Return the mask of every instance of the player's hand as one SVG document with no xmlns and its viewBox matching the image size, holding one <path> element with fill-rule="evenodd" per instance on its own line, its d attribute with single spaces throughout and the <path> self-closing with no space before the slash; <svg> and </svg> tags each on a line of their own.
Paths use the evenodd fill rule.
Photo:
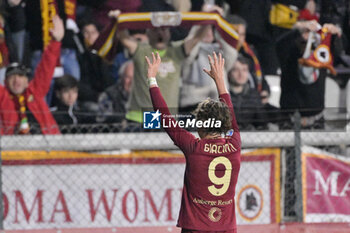
<svg viewBox="0 0 350 233">
<path fill-rule="evenodd" d="M 152 51 L 152 63 L 150 60 L 146 55 L 145 58 L 148 65 L 147 78 L 156 77 L 158 70 L 159 66 L 161 63 L 161 59 L 159 54 L 157 51 L 156 56 Z"/>
<path fill-rule="evenodd" d="M 57 41 L 61 41 L 63 39 L 64 35 L 64 31 L 65 31 L 63 22 L 61 18 L 57 15 L 55 15 L 52 20 L 53 22 L 53 28 L 51 29 L 50 30 L 52 37 Z"/>
<path fill-rule="evenodd" d="M 212 58 L 209 54 L 208 57 L 210 65 L 210 70 L 203 68 L 203 71 L 209 75 L 215 82 L 222 81 L 224 80 L 224 65 L 225 61 L 220 52 L 218 58 L 215 52 L 213 52 L 213 56 Z"/>
</svg>

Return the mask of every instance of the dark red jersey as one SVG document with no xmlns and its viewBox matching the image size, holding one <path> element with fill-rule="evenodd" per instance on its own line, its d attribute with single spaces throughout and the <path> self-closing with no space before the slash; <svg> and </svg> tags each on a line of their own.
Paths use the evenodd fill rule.
<svg viewBox="0 0 350 233">
<path fill-rule="evenodd" d="M 220 95 L 220 100 L 227 104 L 231 112 L 233 134 L 225 138 L 215 139 L 199 139 L 195 137 L 189 132 L 173 124 L 171 128 L 165 129 L 173 141 L 183 152 L 186 158 L 186 165 L 181 207 L 178 222 L 179 227 L 186 229 L 205 231 L 223 231 L 236 229 L 235 204 L 235 188 L 240 168 L 241 139 L 229 94 Z M 155 110 L 159 110 L 164 115 L 170 116 L 170 113 L 158 87 L 154 87 L 150 89 L 153 105 Z M 175 122 L 175 119 L 170 120 Z"/>
</svg>

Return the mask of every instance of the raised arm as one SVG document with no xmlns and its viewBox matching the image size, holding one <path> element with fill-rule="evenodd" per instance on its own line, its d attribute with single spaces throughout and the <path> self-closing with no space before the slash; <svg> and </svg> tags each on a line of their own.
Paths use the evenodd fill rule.
<svg viewBox="0 0 350 233">
<path fill-rule="evenodd" d="M 210 65 L 210 70 L 209 70 L 205 68 L 202 70 L 209 75 L 214 81 L 216 85 L 218 92 L 220 100 L 221 101 L 226 103 L 230 110 L 232 118 L 231 124 L 233 129 L 235 133 L 239 133 L 239 129 L 234 112 L 230 96 L 225 85 L 224 76 L 224 71 L 225 61 L 222 57 L 221 53 L 219 53 L 219 57 L 218 58 L 215 52 L 214 52 L 212 58 L 209 54 L 208 57 Z"/>
<path fill-rule="evenodd" d="M 133 39 L 129 34 L 128 30 L 124 29 L 117 32 L 117 37 L 122 44 L 128 51 L 131 54 L 129 55 L 133 55 L 134 54 L 136 50 L 138 45 L 136 40 Z M 113 10 L 108 13 L 108 15 L 109 17 L 114 18 L 118 20 L 118 16 L 122 13 L 121 12 L 120 10 Z"/>
<path fill-rule="evenodd" d="M 216 41 L 219 43 L 222 48 L 223 54 L 224 55 L 222 55 L 225 60 L 225 70 L 228 71 L 233 65 L 237 59 L 238 55 L 238 51 L 231 45 L 226 42 L 218 32 L 216 29 L 214 34 Z"/>
<path fill-rule="evenodd" d="M 49 44 L 44 50 L 40 62 L 37 67 L 34 74 L 34 79 L 30 82 L 29 87 L 35 89 L 36 93 L 41 96 L 45 96 L 49 90 L 51 82 L 57 62 L 60 56 L 61 41 L 64 35 L 64 27 L 63 22 L 57 15 L 53 17 L 53 27 L 50 31 L 53 38 Z"/>
<path fill-rule="evenodd" d="M 194 143 L 196 139 L 193 135 L 184 129 L 183 129 L 176 124 L 176 120 L 172 117 L 167 105 L 163 97 L 157 84 L 156 77 L 161 60 L 160 55 L 152 53 L 153 64 L 147 56 L 145 58 L 147 62 L 148 66 L 147 76 L 149 85 L 151 98 L 154 110 L 158 110 L 162 113 L 162 117 L 166 116 L 171 122 L 169 128 L 164 128 L 167 133 L 173 141 L 175 145 L 179 146 L 179 147 L 184 153 L 189 152 L 193 149 Z M 178 87 L 173 87 L 176 88 Z"/>
<path fill-rule="evenodd" d="M 194 47 L 195 47 L 197 43 L 201 41 L 205 36 L 206 35 L 208 30 L 212 30 L 211 27 L 211 25 L 204 25 L 200 26 L 196 26 L 192 27 L 190 32 L 188 36 L 185 38 L 184 43 L 184 48 L 186 55 L 189 55 Z"/>
<path fill-rule="evenodd" d="M 117 36 L 122 44 L 128 51 L 130 55 L 132 55 L 134 54 L 136 50 L 138 45 L 137 41 L 130 36 L 128 30 L 125 29 L 118 32 Z"/>
<path fill-rule="evenodd" d="M 135 52 L 137 48 L 137 41 L 133 39 L 130 35 L 128 30 L 124 29 L 117 32 L 117 37 L 119 40 L 128 51 L 131 54 L 129 55 L 133 55 Z M 112 18 L 114 18 L 118 20 L 118 16 L 120 15 L 121 11 L 119 10 L 113 10 L 109 12 L 108 11 L 108 16 Z"/>
<path fill-rule="evenodd" d="M 209 30 L 212 30 L 212 25 L 203 25 L 199 26 L 196 26 L 192 27 L 189 34 L 185 39 L 184 44 L 184 48 L 186 55 L 189 55 L 198 42 L 202 41 L 202 40 L 207 34 Z M 216 5 L 204 3 L 202 7 L 202 11 L 205 12 L 219 12 L 222 16 L 224 12 L 223 8 L 220 7 Z"/>
</svg>

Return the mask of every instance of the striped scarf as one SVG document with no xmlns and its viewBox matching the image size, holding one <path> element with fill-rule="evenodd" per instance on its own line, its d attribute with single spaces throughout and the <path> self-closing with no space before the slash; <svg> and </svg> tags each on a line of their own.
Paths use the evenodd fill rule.
<svg viewBox="0 0 350 233">
<path fill-rule="evenodd" d="M 27 109 L 27 103 L 25 96 L 22 94 L 18 94 L 20 95 L 11 95 L 11 97 L 14 101 L 17 112 L 18 110 L 19 118 L 19 122 L 18 126 L 17 131 L 19 134 L 29 134 L 30 132 L 30 127 L 26 113 Z"/>
<path fill-rule="evenodd" d="M 6 44 L 5 37 L 5 33 L 2 25 L 0 25 L 0 68 L 6 67 L 9 63 L 9 55 L 8 48 Z"/>
<path fill-rule="evenodd" d="M 69 18 L 75 21 L 76 19 L 76 8 L 77 4 L 76 1 L 78 0 L 65 0 L 64 2 L 65 12 L 66 15 L 68 19 Z"/>
<path fill-rule="evenodd" d="M 117 30 L 128 29 L 142 29 L 156 27 L 187 27 L 195 25 L 203 25 L 212 24 L 220 34 L 225 41 L 233 47 L 236 47 L 238 36 L 237 32 L 233 29 L 232 25 L 222 18 L 222 16 L 216 13 L 192 12 L 188 12 L 184 13 L 180 12 L 150 12 L 146 13 L 124 13 L 119 15 L 118 20 L 113 19 L 109 25 L 102 31 L 99 37 L 94 44 L 89 49 L 96 50 L 98 55 L 107 60 L 110 61 L 115 57 L 116 47 L 115 35 Z"/>
<path fill-rule="evenodd" d="M 257 89 L 260 93 L 262 90 L 262 73 L 260 64 L 258 59 L 253 51 L 250 47 L 247 42 L 244 42 L 243 47 L 244 51 L 253 59 L 254 65 L 255 75 L 257 79 Z"/>
<path fill-rule="evenodd" d="M 55 0 L 40 0 L 41 13 L 42 21 L 43 44 L 43 48 L 47 48 L 46 47 L 50 42 L 52 39 L 50 32 L 50 31 L 53 27 L 53 23 L 52 20 L 55 15 L 58 14 L 58 8 Z"/>
<path fill-rule="evenodd" d="M 56 1 L 57 0 L 40 0 L 41 14 L 42 22 L 43 42 L 43 46 L 45 49 L 52 39 L 50 32 L 50 28 L 51 30 L 53 28 L 53 24 L 52 20 L 54 16 L 58 14 L 58 5 Z M 76 0 L 64 0 L 64 10 L 67 18 L 75 21 L 76 17 L 76 4 L 77 6 Z"/>
</svg>

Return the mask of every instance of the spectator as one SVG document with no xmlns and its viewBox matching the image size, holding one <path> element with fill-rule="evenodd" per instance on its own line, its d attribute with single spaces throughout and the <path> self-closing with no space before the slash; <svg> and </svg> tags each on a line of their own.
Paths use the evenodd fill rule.
<svg viewBox="0 0 350 233">
<path fill-rule="evenodd" d="M 233 1 L 232 0 L 228 1 L 224 0 L 191 0 L 191 11 L 215 11 L 219 12 L 222 15 L 226 17 L 230 10 L 230 6 L 229 2 Z M 234 7 L 237 8 L 238 4 Z M 202 7 L 206 6 L 205 7 L 205 8 Z"/>
<path fill-rule="evenodd" d="M 111 74 L 110 70 L 110 66 L 97 54 L 93 51 L 88 50 L 90 49 L 85 49 L 83 53 L 79 55 L 79 60 L 81 67 L 81 79 L 79 83 L 79 102 L 88 102 L 91 106 L 91 110 L 97 107 L 97 102 L 99 94 L 105 90 L 108 87 L 114 84 L 114 80 Z M 89 20 L 91 21 L 86 21 L 82 27 L 83 37 L 85 43 L 85 47 L 88 48 L 95 43 L 100 34 L 97 24 L 93 21 Z"/>
<path fill-rule="evenodd" d="M 128 34 L 127 30 L 120 31 L 118 35 L 121 42 L 128 50 L 133 57 L 135 68 L 134 80 L 131 92 L 128 111 L 126 115 L 126 118 L 131 121 L 142 123 L 143 119 L 142 111 L 152 106 L 151 100 L 143 74 L 146 63 L 144 57 L 156 50 L 161 54 L 162 60 L 159 74 L 159 85 L 163 92 L 166 100 L 172 110 L 173 115 L 177 112 L 179 97 L 180 71 L 182 62 L 186 56 L 190 53 L 192 49 L 202 38 L 210 27 L 211 26 L 201 26 L 195 33 L 191 34 L 194 37 L 188 37 L 182 42 L 175 44 L 170 44 L 170 33 L 169 28 L 161 27 L 147 29 L 146 33 L 149 38 L 149 44 L 141 44 L 136 41 Z"/>
<path fill-rule="evenodd" d="M 9 51 L 7 45 L 6 37 L 5 32 L 5 21 L 1 14 L 0 17 L 0 84 L 3 85 L 4 83 L 6 67 L 9 63 L 10 57 Z"/>
<path fill-rule="evenodd" d="M 87 20 L 89 21 L 84 22 L 82 26 L 82 31 L 84 42 L 86 47 L 89 47 L 95 43 L 100 34 L 99 29 L 99 27 L 96 22 L 92 20 Z"/>
<path fill-rule="evenodd" d="M 275 50 L 275 46 L 274 41 L 272 36 L 271 27 L 269 20 L 269 14 L 271 7 L 271 0 L 246 0 L 244 1 L 240 1 L 239 8 L 239 15 L 244 18 L 247 22 L 247 42 L 255 47 L 259 60 L 261 63 L 261 67 L 264 74 L 276 74 L 278 66 L 278 62 Z"/>
<path fill-rule="evenodd" d="M 26 14 L 26 28 L 28 32 L 30 48 L 32 52 L 31 61 L 31 67 L 34 69 L 41 57 L 42 51 L 50 40 L 49 32 L 50 30 L 50 16 L 57 14 L 62 18 L 65 26 L 65 36 L 62 41 L 62 46 L 61 55 L 57 65 L 57 69 L 55 70 L 54 77 L 59 77 L 65 74 L 70 74 L 78 80 L 80 79 L 80 71 L 79 64 L 77 60 L 76 47 L 74 40 L 75 33 L 79 32 L 75 20 L 76 4 L 75 0 L 60 0 L 52 2 L 48 2 L 37 0 L 31 0 L 30 4 L 26 4 L 25 10 Z M 52 88 L 47 98 L 48 103 L 50 104 L 52 96 Z"/>
<path fill-rule="evenodd" d="M 190 0 L 170 0 L 170 4 L 174 7 L 176 11 L 185 12 L 186 12 L 190 11 L 191 7 L 191 5 L 192 5 Z"/>
<path fill-rule="evenodd" d="M 139 11 L 142 12 L 153 12 L 172 11 L 177 11 L 181 10 L 186 11 L 188 8 L 188 0 L 143 0 L 142 6 L 140 7 Z M 188 35 L 188 28 L 180 27 L 172 27 L 171 26 L 170 31 L 171 40 L 175 41 L 182 40 Z"/>
<path fill-rule="evenodd" d="M 130 58 L 130 57 L 127 50 L 124 48 L 122 48 L 122 51 L 118 52 L 115 57 L 113 61 L 112 68 L 111 70 L 114 81 L 118 81 L 119 77 L 119 71 L 124 62 L 127 62 Z M 148 38 L 144 30 L 140 29 L 142 30 L 133 30 L 130 32 L 130 36 L 134 38 L 134 40 L 138 41 L 140 43 L 148 43 Z"/>
<path fill-rule="evenodd" d="M 101 25 L 105 25 L 109 23 L 108 13 L 112 10 L 118 9 L 122 11 L 123 12 L 137 12 L 142 4 L 141 0 L 134 0 L 130 1 L 120 0 L 104 0 L 101 4 L 101 0 L 93 0 L 89 1 L 91 6 L 91 2 L 95 2 L 95 7 L 93 7 L 93 13 L 92 17 Z"/>
<path fill-rule="evenodd" d="M 229 72 L 228 76 L 230 85 L 230 93 L 232 102 L 235 110 L 238 123 L 241 129 L 251 129 L 254 127 L 260 127 L 264 125 L 263 122 L 265 120 L 264 115 L 262 111 L 263 107 L 259 93 L 254 89 L 250 87 L 248 82 L 250 73 L 249 72 L 249 62 L 244 56 L 239 56 L 233 67 Z"/>
<path fill-rule="evenodd" d="M 99 97 L 98 103 L 99 105 L 99 110 L 98 122 L 120 122 L 125 119 L 126 109 L 126 104 L 129 98 L 129 97 L 134 76 L 134 65 L 131 59 L 122 65 L 120 69 L 118 74 L 119 78 L 116 84 L 106 89 Z"/>
<path fill-rule="evenodd" d="M 308 0 L 306 4 L 304 9 L 302 9 L 299 11 L 299 15 L 298 19 L 301 20 L 314 20 L 319 21 L 319 17 L 316 11 L 316 4 L 314 0 Z"/>
<path fill-rule="evenodd" d="M 69 75 L 64 75 L 58 79 L 55 83 L 55 93 L 58 100 L 57 105 L 53 108 L 51 110 L 56 121 L 61 128 L 68 125 L 72 125 L 77 126 L 77 124 L 86 123 L 93 123 L 94 115 L 90 114 L 86 109 L 78 103 L 78 81 L 73 77 Z"/>
<path fill-rule="evenodd" d="M 16 58 L 17 62 L 22 63 L 23 63 L 24 54 L 25 48 L 25 26 L 26 22 L 25 11 L 25 0 L 8 0 L 7 3 L 7 8 L 8 14 L 7 19 L 9 26 L 11 34 L 11 38 L 14 44 L 16 52 Z"/>
<path fill-rule="evenodd" d="M 52 16 L 58 14 L 63 20 L 65 27 L 65 36 L 62 41 L 62 48 L 60 58 L 57 62 L 57 67 L 54 73 L 54 77 L 59 77 L 65 74 L 70 74 L 78 80 L 80 79 L 80 69 L 77 57 L 75 38 L 79 30 L 75 22 L 76 4 L 76 0 L 61 0 L 51 1 L 31 0 L 29 5 L 29 1 L 25 6 L 26 20 L 26 28 L 29 38 L 29 43 L 32 54 L 31 55 L 31 66 L 34 71 L 41 57 L 43 49 L 45 48 L 51 39 L 50 34 L 51 20 Z M 50 90 L 46 96 L 46 100 L 50 106 L 55 105 L 54 101 L 53 88 L 55 79 L 53 79 Z"/>
<path fill-rule="evenodd" d="M 314 32 L 319 29 L 318 22 L 314 21 L 300 21 L 296 23 L 294 29 L 281 36 L 277 42 L 277 50 L 281 65 L 281 90 L 280 107 L 288 114 L 292 114 L 294 110 L 299 110 L 301 112 L 302 120 L 302 125 L 305 127 L 323 127 L 322 124 L 323 111 L 325 102 L 325 81 L 327 74 L 327 69 L 313 69 L 309 73 L 310 69 L 305 69 L 298 64 L 298 59 L 302 57 L 306 46 L 306 42 L 309 36 L 310 31 Z M 340 29 L 332 24 L 323 25 L 328 31 L 330 33 L 340 35 Z M 340 51 L 333 51 L 333 56 L 337 56 Z M 333 40 L 333 43 L 340 43 L 339 38 L 337 40 Z"/>
<path fill-rule="evenodd" d="M 35 72 L 33 80 L 29 81 L 28 76 L 27 69 L 17 63 L 11 65 L 6 69 L 6 87 L 0 86 L 0 107 L 1 111 L 0 116 L 0 120 L 1 124 L 0 133 L 5 134 L 26 134 L 31 133 L 58 134 L 59 132 L 58 127 L 45 102 L 44 98 L 49 90 L 52 77 L 57 60 L 60 54 L 61 41 L 64 35 L 64 28 L 62 20 L 57 15 L 53 19 L 53 28 L 51 31 L 51 35 L 53 39 L 45 49 L 41 60 Z M 41 129 L 34 127 L 35 125 L 39 125 Z"/>
<path fill-rule="evenodd" d="M 223 54 L 225 61 L 225 70 L 227 71 L 233 64 L 237 57 L 237 51 L 223 40 L 219 34 L 220 33 L 214 33 L 214 29 L 210 28 L 207 33 L 199 43 L 194 47 L 182 66 L 182 83 L 180 91 L 180 106 L 182 112 L 192 112 L 202 100 L 209 97 L 213 99 L 218 98 L 215 83 L 202 71 L 202 67 L 208 67 L 208 54 L 212 54 L 214 52 Z M 227 72 L 225 74 L 225 80 L 227 80 Z"/>
<path fill-rule="evenodd" d="M 240 55 L 246 57 L 249 61 L 249 66 L 250 74 L 249 79 L 249 83 L 251 87 L 256 89 L 260 93 L 263 91 L 269 92 L 269 86 L 263 74 L 261 69 L 260 62 L 256 56 L 254 51 L 251 47 L 246 41 L 246 32 L 247 24 L 245 20 L 241 17 L 237 15 L 228 15 L 227 20 L 232 23 L 237 32 L 239 36 L 238 43 L 236 47 Z"/>
</svg>

